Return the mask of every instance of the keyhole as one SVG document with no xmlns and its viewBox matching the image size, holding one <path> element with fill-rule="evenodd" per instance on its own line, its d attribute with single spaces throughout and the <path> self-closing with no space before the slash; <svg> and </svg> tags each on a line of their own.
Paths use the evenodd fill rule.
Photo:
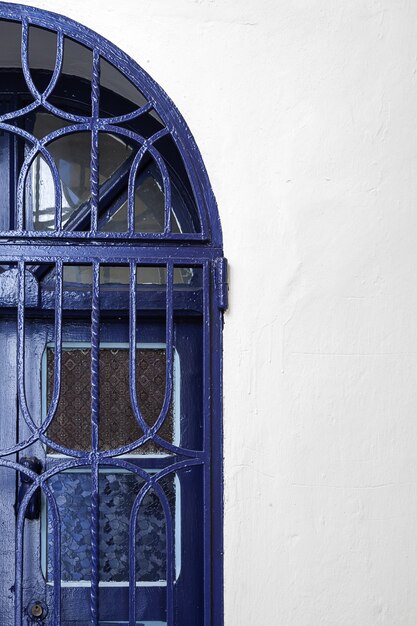
<svg viewBox="0 0 417 626">
<path fill-rule="evenodd" d="M 42 616 L 43 614 L 43 607 L 38 603 L 36 603 L 32 605 L 31 609 L 31 613 L 33 617 L 38 618 Z"/>
</svg>

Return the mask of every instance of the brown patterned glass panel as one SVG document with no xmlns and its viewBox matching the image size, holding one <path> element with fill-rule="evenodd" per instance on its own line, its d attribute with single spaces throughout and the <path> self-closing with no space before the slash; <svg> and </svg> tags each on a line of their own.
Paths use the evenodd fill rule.
<svg viewBox="0 0 417 626">
<path fill-rule="evenodd" d="M 83 450 L 89 450 L 91 446 L 91 350 L 87 348 L 63 349 L 62 357 L 61 394 L 56 414 L 48 430 L 48 438 L 68 448 Z M 129 384 L 129 350 L 124 348 L 100 348 L 100 414 L 99 418 L 100 448 L 105 449 L 117 448 L 132 442 L 141 437 L 143 433 L 137 423 L 131 406 Z M 165 390 L 165 349 L 137 349 L 136 381 L 138 402 L 144 419 L 150 426 L 154 425 L 158 417 L 163 403 Z M 54 366 L 54 348 L 49 348 L 47 352 L 47 397 L 49 406 L 52 397 Z M 166 419 L 158 434 L 171 443 L 173 437 L 173 407 L 172 402 Z M 164 451 L 152 442 L 148 442 L 132 452 L 149 454 Z"/>
</svg>

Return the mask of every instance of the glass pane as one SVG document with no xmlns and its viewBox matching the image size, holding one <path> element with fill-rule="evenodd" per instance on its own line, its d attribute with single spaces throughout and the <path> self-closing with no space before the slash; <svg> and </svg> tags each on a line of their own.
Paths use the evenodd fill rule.
<svg viewBox="0 0 417 626">
<path fill-rule="evenodd" d="M 88 285 L 91 289 L 92 281 L 92 269 L 91 265 L 85 266 L 68 265 L 64 265 L 63 274 L 63 278 L 64 288 L 72 288 L 76 285 Z"/>
<path fill-rule="evenodd" d="M 128 232 L 128 204 L 125 200 L 120 207 L 110 217 L 106 223 L 100 223 L 100 231 L 107 232 Z"/>
<path fill-rule="evenodd" d="M 85 451 L 91 449 L 91 348 L 65 348 L 62 353 L 61 392 L 56 414 L 48 430 L 48 438 L 66 447 Z M 99 444 L 101 449 L 113 449 L 130 443 L 140 438 L 143 434 L 135 418 L 131 405 L 129 383 L 129 348 L 111 348 L 100 348 L 100 384 L 99 388 L 100 408 Z M 151 426 L 157 421 L 163 402 L 165 391 L 165 350 L 153 348 L 137 348 L 136 386 L 138 402 L 145 421 Z M 53 388 L 54 364 L 54 348 L 48 348 L 46 365 L 47 407 L 51 403 Z M 158 434 L 168 441 L 173 441 L 173 406 L 172 402 L 167 417 Z M 132 452 L 148 454 L 162 451 L 154 444 L 148 441 L 145 445 Z"/>
<path fill-rule="evenodd" d="M 64 290 L 72 290 L 86 286 L 91 288 L 92 280 L 92 266 L 64 265 L 63 276 Z M 100 275 L 101 293 L 107 289 L 107 286 L 122 287 L 128 288 L 130 283 L 128 266 L 116 266 L 100 265 Z M 137 285 L 165 285 L 167 274 L 165 266 L 153 266 L 139 265 L 137 271 Z M 183 267 L 174 267 L 174 284 L 179 285 L 194 285 L 201 288 L 202 280 L 201 268 Z"/>
<path fill-rule="evenodd" d="M 127 114 L 132 112 L 144 105 L 147 101 L 143 94 L 117 69 L 104 59 L 100 59 L 100 115 L 103 117 L 118 116 Z M 118 95 L 117 99 L 114 98 L 114 94 Z"/>
<path fill-rule="evenodd" d="M 138 174 L 136 181 L 134 216 L 134 223 L 135 231 L 141 233 L 161 233 L 164 231 L 165 217 L 165 195 L 161 176 L 156 165 L 150 165 Z M 126 232 L 128 229 L 128 204 L 126 196 L 119 208 L 100 226 L 100 230 L 106 232 Z M 180 233 L 181 229 L 174 211 L 171 211 L 171 228 L 173 233 Z"/>
<path fill-rule="evenodd" d="M 55 187 L 51 169 L 42 156 L 37 156 L 33 162 L 29 170 L 26 182 L 26 193 L 25 202 L 28 212 L 26 226 L 27 230 L 53 230 L 55 226 Z"/>
<path fill-rule="evenodd" d="M 28 54 L 29 66 L 34 84 L 41 93 L 45 90 L 49 83 L 55 66 L 57 46 L 57 38 L 56 33 L 42 28 L 36 27 L 31 25 L 29 29 Z"/>
<path fill-rule="evenodd" d="M 82 349 L 64 350 L 62 354 L 61 377 L 61 392 L 56 413 L 47 433 L 48 437 L 55 442 L 65 447 L 80 450 L 90 450 L 91 444 L 91 349 Z M 54 360 L 55 352 L 54 348 L 47 348 L 47 406 L 50 406 L 52 397 L 54 376 Z"/>
<path fill-rule="evenodd" d="M 12 155 L 24 155 L 25 151 L 31 148 L 31 144 L 14 134 L 6 131 L 0 131 L 0 208 L 1 206 L 0 228 L 6 230 L 15 228 L 17 224 L 17 210 L 16 208 L 17 202 L 18 176 L 16 174 Z M 3 107 L 1 102 L 0 108 L 2 114 L 8 107 Z"/>
<path fill-rule="evenodd" d="M 172 206 L 177 220 L 183 233 L 201 232 L 201 225 L 193 191 L 184 161 L 178 149 L 174 139 L 171 135 L 166 135 L 153 144 L 163 157 L 170 173 L 172 189 Z M 175 227 L 173 219 L 172 229 L 175 233 Z"/>
<path fill-rule="evenodd" d="M 135 196 L 135 230 L 138 232 L 164 232 L 164 219 L 165 195 L 161 184 L 151 175 L 146 175 L 140 182 L 136 189 Z"/>
<path fill-rule="evenodd" d="M 143 478 L 134 474 L 115 470 L 103 471 L 99 475 L 100 514 L 99 519 L 99 562 L 101 582 L 127 582 L 129 578 L 129 538 L 130 516 L 135 499 L 145 482 Z M 48 483 L 56 499 L 61 519 L 62 544 L 65 548 L 62 552 L 62 580 L 66 582 L 91 581 L 91 473 L 87 471 L 80 472 L 66 472 L 53 476 Z M 160 501 L 156 493 L 150 490 L 144 498 L 138 517 L 136 528 L 136 580 L 144 582 L 156 582 L 166 580 L 166 528 L 165 515 Z M 53 518 L 48 510 L 46 523 L 48 539 L 46 547 L 47 551 L 47 580 L 53 580 Z M 171 477 L 164 480 L 164 490 L 171 507 L 172 523 L 175 528 L 175 480 Z"/>
<path fill-rule="evenodd" d="M 0 20 L 0 68 L 21 68 L 21 33 L 22 31 L 20 23 L 13 22 L 4 20 Z"/>
<path fill-rule="evenodd" d="M 87 131 L 63 136 L 51 142 L 47 147 L 56 165 L 61 185 L 62 197 L 62 225 L 66 224 L 76 209 L 77 209 L 90 198 L 90 159 L 91 135 Z M 55 192 L 51 170 L 41 156 L 37 156 L 30 169 L 26 183 L 26 211 L 28 223 L 28 227 L 34 230 L 54 230 L 55 208 Z"/>
<path fill-rule="evenodd" d="M 73 112 L 79 114 L 81 105 L 81 115 L 91 115 L 91 95 L 92 63 L 93 59 L 92 50 L 67 37 L 64 37 L 64 46 L 63 61 L 61 73 L 54 90 L 52 100 L 54 104 L 64 111 Z"/>
<path fill-rule="evenodd" d="M 77 212 L 80 207 L 89 201 L 91 192 L 91 132 L 79 132 L 61 136 L 49 143 L 47 148 L 55 163 L 61 184 L 62 198 L 62 225 L 70 228 L 70 220 Z M 48 165 L 41 156 L 37 156 L 30 168 L 26 182 L 26 212 L 28 229 L 39 230 L 54 230 L 55 206 L 55 192 L 51 170 Z M 100 186 L 113 176 L 116 172 L 130 156 L 133 149 L 118 136 L 100 132 L 99 143 L 100 156 L 99 161 L 99 182 Z M 34 129 L 36 136 L 44 136 L 56 129 L 66 125 L 57 118 L 49 114 L 39 113 L 36 118 Z"/>
<path fill-rule="evenodd" d="M 137 269 L 137 284 L 144 285 L 165 285 L 167 281 L 167 271 L 165 266 L 151 266 L 139 265 Z M 201 283 L 201 272 L 198 268 L 180 267 L 174 267 L 173 281 L 175 285 L 188 285 L 193 281 L 193 277 L 199 277 Z"/>
<path fill-rule="evenodd" d="M 133 152 L 133 147 L 127 143 L 122 136 L 109 134 L 103 132 L 99 134 L 99 150 L 100 154 L 99 163 L 99 181 L 101 185 L 113 175 L 131 156 Z"/>
<path fill-rule="evenodd" d="M 28 129 L 36 138 L 40 139 L 45 137 L 54 131 L 72 124 L 72 122 L 56 116 L 40 108 L 34 115 L 33 127 Z"/>
<path fill-rule="evenodd" d="M 152 108 L 147 112 L 127 121 L 119 123 L 119 125 L 130 130 L 132 130 L 145 138 L 149 138 L 150 137 L 159 131 L 164 127 L 164 123 L 156 111 Z M 112 93 L 112 100 L 115 104 L 114 108 L 116 109 L 117 101 Z"/>
</svg>

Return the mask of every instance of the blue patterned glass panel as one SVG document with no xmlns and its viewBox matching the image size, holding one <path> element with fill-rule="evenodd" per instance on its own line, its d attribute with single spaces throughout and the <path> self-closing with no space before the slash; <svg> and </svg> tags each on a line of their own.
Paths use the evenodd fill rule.
<svg viewBox="0 0 417 626">
<path fill-rule="evenodd" d="M 136 497 L 144 483 L 143 479 L 132 473 L 113 472 L 115 473 L 100 473 L 99 480 L 100 508 L 100 536 L 99 540 L 100 582 L 125 582 L 129 580 L 129 530 L 131 510 Z M 91 474 L 86 472 L 64 472 L 49 479 L 48 483 L 56 499 L 61 519 L 61 539 L 63 548 L 61 562 L 61 577 L 63 581 L 81 582 L 91 580 Z M 136 580 L 146 582 L 164 581 L 166 577 L 166 527 L 164 511 L 157 495 L 151 490 L 144 498 L 137 521 L 136 536 Z M 48 580 L 53 580 L 53 532 L 52 515 L 48 511 L 47 522 L 48 539 L 47 544 L 48 556 L 47 560 Z M 174 479 L 164 481 L 164 489 L 170 503 L 173 525 L 175 522 L 175 492 Z"/>
</svg>

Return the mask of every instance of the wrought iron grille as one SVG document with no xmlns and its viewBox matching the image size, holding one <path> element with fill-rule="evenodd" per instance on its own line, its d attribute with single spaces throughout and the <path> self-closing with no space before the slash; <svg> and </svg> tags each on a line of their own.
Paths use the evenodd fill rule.
<svg viewBox="0 0 417 626">
<path fill-rule="evenodd" d="M 184 120 L 158 85 L 122 51 L 84 27 L 56 14 L 0 2 L 0 35 L 19 31 L 19 64 L 0 66 L 0 164 L 8 181 L 0 201 L 0 341 L 3 347 L 0 447 L 1 522 L 12 542 L 1 551 L 0 590 L 4 599 L 0 612 L 0 622 L 6 626 L 39 623 L 60 626 L 163 624 L 169 626 L 222 625 L 221 329 L 227 291 L 220 225 L 216 205 L 202 160 Z M 88 158 L 84 159 L 77 192 L 54 147 L 74 136 L 87 138 Z M 77 44 L 88 72 L 81 78 L 67 60 Z M 44 68 L 32 58 L 38 41 L 52 55 Z M 41 167 L 49 183 L 49 206 L 41 184 Z M 106 144 L 110 160 L 120 154 L 116 169 L 106 165 Z M 77 166 L 77 150 L 86 145 L 84 138 L 77 145 L 73 165 Z M 12 529 L 9 511 L 17 510 Z M 124 95 L 116 92 L 123 79 Z"/>
</svg>

